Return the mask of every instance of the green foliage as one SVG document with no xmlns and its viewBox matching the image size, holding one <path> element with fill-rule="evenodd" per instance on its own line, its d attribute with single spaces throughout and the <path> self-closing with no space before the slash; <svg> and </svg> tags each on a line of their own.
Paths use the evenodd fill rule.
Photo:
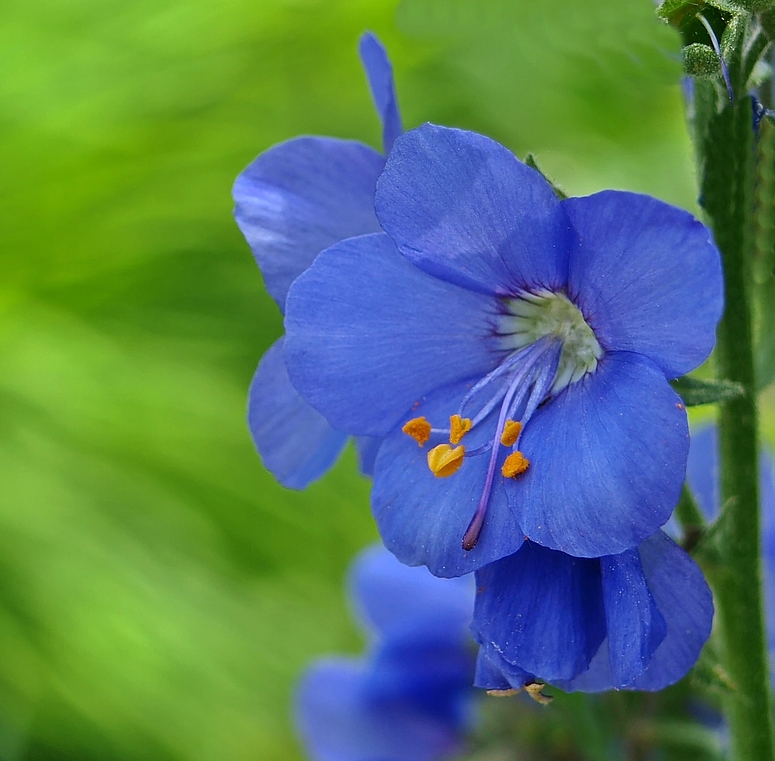
<svg viewBox="0 0 775 761">
<path fill-rule="evenodd" d="M 676 32 L 658 21 L 649 2 L 622 3 L 608 0 L 580 5 L 573 0 L 558 0 L 549 6 L 529 0 L 488 0 L 482 4 L 462 0 L 402 0 L 397 13 L 398 27 L 417 41 L 433 43 L 443 51 L 433 60 L 433 75 L 440 82 L 454 82 L 454 92 L 448 92 L 445 107 L 437 107 L 435 94 L 422 94 L 430 109 L 416 118 L 475 128 L 505 143 L 520 156 L 530 151 L 541 157 L 541 167 L 571 195 L 586 194 L 607 187 L 620 187 L 649 193 L 690 209 L 695 205 L 696 192 L 692 182 L 691 155 L 682 117 L 680 41 Z M 425 65 L 423 73 L 430 73 L 430 64 Z"/>
<path fill-rule="evenodd" d="M 672 387 L 680 396 L 685 406 L 689 407 L 720 402 L 738 397 L 744 392 L 743 387 L 736 383 L 728 381 L 696 378 L 688 375 L 671 381 Z"/>
<path fill-rule="evenodd" d="M 525 156 L 524 163 L 540 173 L 553 189 L 556 196 L 562 200 L 568 198 L 567 194 L 551 179 L 543 172 L 537 163 L 535 156 L 531 153 L 529 153 Z"/>
<path fill-rule="evenodd" d="M 689 22 L 704 8 L 705 4 L 704 0 L 665 0 L 657 9 L 658 16 L 666 22 L 678 28 L 682 27 Z"/>
</svg>

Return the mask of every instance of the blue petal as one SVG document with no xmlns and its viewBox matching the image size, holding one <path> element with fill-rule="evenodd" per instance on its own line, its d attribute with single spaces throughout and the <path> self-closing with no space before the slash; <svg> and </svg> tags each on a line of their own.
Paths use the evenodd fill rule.
<svg viewBox="0 0 775 761">
<path fill-rule="evenodd" d="M 248 407 L 248 422 L 253 439 L 265 466 L 284 487 L 302 489 L 325 474 L 335 464 L 347 441 L 347 435 L 333 429 L 322 416 L 306 403 L 295 390 L 287 374 L 284 359 L 283 339 L 281 337 L 265 354 L 258 367 L 250 387 Z"/>
<path fill-rule="evenodd" d="M 476 133 L 427 124 L 408 132 L 396 141 L 377 186 L 375 205 L 381 224 L 407 258 L 430 274 L 478 291 L 501 294 L 510 293 L 521 288 L 558 290 L 566 285 L 568 252 L 571 244 L 569 223 L 552 189 L 539 173 L 523 164 L 508 150 L 496 142 Z"/>
<path fill-rule="evenodd" d="M 379 448 L 382 442 L 382 438 L 372 437 L 357 437 L 355 443 L 358 456 L 360 470 L 363 475 L 371 477 L 373 475 L 374 465 Z"/>
<path fill-rule="evenodd" d="M 351 565 L 349 584 L 350 597 L 358 617 L 366 627 L 384 636 L 392 630 L 428 620 L 439 630 L 463 632 L 472 619 L 474 597 L 473 578 L 440 579 L 434 576 L 425 568 L 409 567 L 400 562 L 382 546 L 374 545 L 361 553 Z"/>
<path fill-rule="evenodd" d="M 652 359 L 670 379 L 688 372 L 707 358 L 714 345 L 716 326 L 723 310 L 723 286 L 720 256 L 712 241 L 709 230 L 688 213 L 648 196 L 616 191 L 605 191 L 588 197 L 568 199 L 562 203 L 578 234 L 576 246 L 570 257 L 568 288 L 604 349 L 638 352 Z"/>
<path fill-rule="evenodd" d="M 398 701 L 391 703 L 373 701 L 368 693 L 367 684 L 368 673 L 363 663 L 345 659 L 328 659 L 317 663 L 307 671 L 298 688 L 295 709 L 297 728 L 311 758 L 318 761 L 435 761 L 455 752 L 461 743 L 459 733 L 448 722 L 424 715 L 411 706 Z"/>
<path fill-rule="evenodd" d="M 720 503 L 720 480 L 717 430 L 715 426 L 709 426 L 692 433 L 687 465 L 687 480 L 701 510 L 707 520 L 713 520 L 717 516 Z"/>
<path fill-rule="evenodd" d="M 490 337 L 494 300 L 462 289 L 429 276 L 407 262 L 384 233 L 347 240 L 323 252 L 303 275 L 299 277 L 289 292 L 286 319 L 286 360 L 293 383 L 303 396 L 337 427 L 356 435 L 385 436 L 423 394 L 452 381 L 471 376 L 483 376 L 497 364 L 500 358 Z"/>
<path fill-rule="evenodd" d="M 651 691 L 661 690 L 682 678 L 696 662 L 703 646 L 710 634 L 713 615 L 712 595 L 699 568 L 694 561 L 665 534 L 660 531 L 642 543 L 638 550 L 649 589 L 667 626 L 666 636 L 655 652 L 647 668 L 635 681 L 628 685 L 617 684 L 612 675 L 607 640 L 593 661 L 589 670 L 568 684 L 557 684 L 564 689 L 571 691 L 597 692 L 617 688 Z"/>
<path fill-rule="evenodd" d="M 597 693 L 617 689 L 612 672 L 607 638 L 602 644 L 592 660 L 588 669 L 575 678 L 567 681 L 557 680 L 554 685 L 567 692 L 578 692 Z"/>
<path fill-rule="evenodd" d="M 661 690 L 682 678 L 695 663 L 711 631 L 714 609 L 711 592 L 700 569 L 691 557 L 661 531 L 642 543 L 638 549 L 650 590 L 667 624 L 667 636 L 657 650 L 647 670 L 633 684 L 634 689 L 650 691 Z"/>
<path fill-rule="evenodd" d="M 474 674 L 474 657 L 469 634 L 463 630 L 446 630 L 427 620 L 424 624 L 409 626 L 394 632 L 384 640 L 373 656 L 367 683 L 368 692 L 376 701 L 403 702 L 411 705 L 421 714 L 437 718 L 461 730 L 467 722 Z"/>
<path fill-rule="evenodd" d="M 287 292 L 294 279 L 306 269 L 321 250 L 347 237 L 380 231 L 373 208 L 376 181 L 384 165 L 384 157 L 361 143 L 330 138 L 302 137 L 279 144 L 262 154 L 239 175 L 233 188 L 236 221 L 248 242 L 263 274 L 266 288 L 283 310 Z"/>
<path fill-rule="evenodd" d="M 477 597 L 472 628 L 475 638 L 488 654 L 492 651 L 509 663 L 546 681 L 569 680 L 586 670 L 605 637 L 606 625 L 599 561 L 577 558 L 526 541 L 520 551 L 477 572 Z"/>
<path fill-rule="evenodd" d="M 444 577 L 463 575 L 516 551 L 523 543 L 523 533 L 507 501 L 503 479 L 498 471 L 490 498 L 483 528 L 477 545 L 470 551 L 462 550 L 462 541 L 483 493 L 489 460 L 489 452 L 465 458 L 464 463 L 455 474 L 447 478 L 436 478 L 428 468 L 427 451 L 438 442 L 434 438 L 422 448 L 398 426 L 385 438 L 377 459 L 371 499 L 372 509 L 385 545 L 406 565 L 426 565 L 433 574 Z M 432 424 L 446 426 L 450 415 L 456 412 L 469 384 L 462 383 L 442 388 L 422 399 L 405 417 L 425 416 Z M 490 441 L 494 434 L 495 420 L 489 426 L 486 420 L 467 434 L 463 444 L 471 451 Z"/>
<path fill-rule="evenodd" d="M 486 690 L 497 690 L 501 691 L 512 689 L 521 690 L 525 684 L 534 682 L 534 676 L 508 663 L 496 653 L 492 652 L 488 655 L 484 648 L 480 648 L 477 656 L 474 686 Z"/>
<path fill-rule="evenodd" d="M 689 443 L 686 414 L 680 399 L 670 387 L 661 371 L 649 360 L 637 354 L 618 352 L 605 355 L 595 370 L 541 407 L 526 426 L 520 447 L 531 464 L 529 470 L 506 492 L 526 536 L 540 544 L 578 556 L 591 557 L 620 553 L 635 546 L 667 521 L 680 495 Z"/>
<path fill-rule="evenodd" d="M 600 558 L 610 662 L 614 681 L 618 687 L 630 684 L 644 672 L 657 648 L 666 636 L 666 623 L 658 609 L 649 589 L 637 550 L 630 550 L 618 555 Z"/>
<path fill-rule="evenodd" d="M 361 38 L 359 44 L 359 51 L 362 63 L 366 72 L 375 106 L 383 125 L 383 143 L 385 155 L 389 153 L 396 138 L 403 133 L 403 128 L 396 95 L 393 76 L 393 69 L 384 47 L 375 35 L 367 31 Z"/>
<path fill-rule="evenodd" d="M 477 654 L 476 667 L 474 682 L 475 687 L 487 690 L 498 690 L 500 691 L 512 689 L 512 685 L 506 678 L 501 668 L 489 658 L 483 648 L 480 647 Z"/>
</svg>

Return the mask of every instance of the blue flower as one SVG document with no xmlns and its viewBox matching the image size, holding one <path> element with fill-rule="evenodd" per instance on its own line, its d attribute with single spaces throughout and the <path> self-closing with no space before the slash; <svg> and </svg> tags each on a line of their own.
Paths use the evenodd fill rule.
<svg viewBox="0 0 775 761">
<path fill-rule="evenodd" d="M 371 646 L 367 657 L 361 659 L 329 658 L 317 662 L 304 675 L 296 696 L 296 724 L 312 759 L 323 761 L 429 761 L 446 758 L 459 750 L 466 730 L 469 726 L 474 658 L 468 626 L 473 606 L 473 587 L 469 579 L 439 580 L 423 569 L 405 567 L 383 548 L 373 547 L 361 555 L 352 568 L 349 587 L 357 615 L 370 634 Z"/>
<path fill-rule="evenodd" d="M 376 181 L 384 166 L 385 158 L 372 148 L 358 142 L 320 137 L 299 137 L 278 145 L 263 153 L 238 176 L 233 189 L 236 221 L 248 242 L 262 272 L 267 290 L 283 312 L 289 286 L 309 266 L 320 250 L 351 236 L 380 230 L 373 208 Z M 301 489 L 324 474 L 335 463 L 349 436 L 335 429 L 297 394 L 288 377 L 284 360 L 284 339 L 280 339 L 266 352 L 257 369 L 249 391 L 248 421 L 253 439 L 266 467 L 287 487 Z M 386 155 L 402 130 L 390 63 L 380 42 L 369 32 L 361 38 L 359 49 L 376 107 L 383 124 L 383 142 Z M 362 470 L 370 475 L 379 442 L 366 437 L 357 442 Z"/>
<path fill-rule="evenodd" d="M 475 685 L 493 690 L 519 689 L 540 679 L 568 691 L 598 692 L 613 689 L 658 691 L 682 678 L 696 661 L 711 632 L 713 613 L 712 595 L 697 564 L 661 530 L 633 550 L 597 559 L 577 558 L 527 542 L 516 554 L 477 571 L 477 598 L 472 629 L 480 647 Z"/>
<path fill-rule="evenodd" d="M 667 521 L 680 493 L 689 443 L 685 409 L 667 381 L 696 367 L 711 352 L 723 303 L 720 258 L 707 229 L 689 214 L 645 195 L 612 191 L 560 201 L 544 178 L 494 141 L 474 133 L 427 124 L 397 139 L 376 189 L 375 210 L 385 233 L 346 240 L 324 251 L 290 289 L 286 315 L 286 360 L 296 388 L 337 427 L 354 434 L 385 437 L 375 464 L 372 506 L 385 545 L 408 565 L 425 564 L 439 576 L 460 575 L 517 552 L 526 536 L 539 545 L 581 557 L 601 557 L 634 548 Z"/>
<path fill-rule="evenodd" d="M 769 451 L 762 451 L 759 459 L 760 483 L 762 560 L 765 610 L 771 681 L 775 686 L 775 464 Z M 717 429 L 713 426 L 708 426 L 692 435 L 687 467 L 687 480 L 702 512 L 709 521 L 718 517 L 720 502 L 720 479 Z M 677 527 L 672 521 L 669 525 L 673 532 L 678 533 Z"/>
</svg>

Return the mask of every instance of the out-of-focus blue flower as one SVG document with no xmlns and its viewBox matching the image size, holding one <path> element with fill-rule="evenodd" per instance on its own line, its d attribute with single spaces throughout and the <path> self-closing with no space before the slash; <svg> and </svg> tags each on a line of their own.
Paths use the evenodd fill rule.
<svg viewBox="0 0 775 761">
<path fill-rule="evenodd" d="M 262 272 L 267 290 L 283 312 L 289 286 L 324 248 L 349 237 L 380 230 L 374 211 L 375 183 L 385 164 L 384 156 L 360 142 L 321 137 L 299 137 L 266 150 L 239 175 L 233 188 L 236 221 L 248 242 Z M 293 388 L 285 367 L 282 337 L 265 354 L 256 371 L 249 391 L 248 420 L 253 439 L 266 467 L 287 487 L 301 489 L 323 475 L 337 460 L 349 436 L 331 427 L 324 418 L 304 401 Z M 359 49 L 376 107 L 382 121 L 385 154 L 402 130 L 391 66 L 384 49 L 373 33 L 362 36 Z M 366 436 L 357 442 L 362 470 L 370 475 L 379 442 Z"/>
<path fill-rule="evenodd" d="M 527 542 L 516 554 L 477 571 L 477 600 L 472 629 L 480 647 L 475 685 L 489 689 L 518 689 L 540 678 L 568 691 L 598 692 L 613 689 L 657 691 L 681 679 L 696 661 L 711 631 L 713 612 L 712 595 L 697 564 L 661 530 L 633 550 L 597 559 L 577 558 Z"/>
<path fill-rule="evenodd" d="M 349 588 L 356 613 L 370 634 L 369 654 L 362 659 L 328 658 L 317 662 L 304 674 L 296 695 L 296 723 L 305 746 L 314 761 L 437 761 L 458 751 L 471 720 L 470 703 L 473 696 L 474 652 L 468 628 L 471 618 L 474 593 L 472 579 L 437 579 L 423 569 L 405 567 L 381 546 L 365 551 L 352 566 Z"/>
<path fill-rule="evenodd" d="M 762 451 L 759 460 L 764 600 L 770 664 L 771 681 L 775 684 L 775 465 L 770 451 Z M 687 467 L 687 480 L 702 512 L 708 520 L 714 520 L 718 515 L 720 503 L 720 479 L 717 430 L 715 426 L 707 426 L 692 435 Z M 673 525 L 672 530 L 677 532 L 677 526 Z"/>
<path fill-rule="evenodd" d="M 666 380 L 694 369 L 710 353 L 723 304 L 720 258 L 707 229 L 689 214 L 645 195 L 611 191 L 560 201 L 544 178 L 494 141 L 474 133 L 427 124 L 397 139 L 377 187 L 375 211 L 385 232 L 344 241 L 324 251 L 290 289 L 286 313 L 286 360 L 296 388 L 336 426 L 353 434 L 385 437 L 375 465 L 372 505 L 384 542 L 405 564 L 426 565 L 439 576 L 460 575 L 517 552 L 525 536 L 539 545 L 582 557 L 597 557 L 634 548 L 666 522 L 680 494 L 689 443 L 685 409 Z"/>
</svg>

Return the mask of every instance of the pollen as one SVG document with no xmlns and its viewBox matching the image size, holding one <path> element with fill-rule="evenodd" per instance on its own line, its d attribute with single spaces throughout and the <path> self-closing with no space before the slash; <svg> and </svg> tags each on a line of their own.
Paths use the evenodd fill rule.
<svg viewBox="0 0 775 761">
<path fill-rule="evenodd" d="M 542 683 L 533 683 L 531 684 L 526 684 L 524 688 L 525 691 L 533 700 L 541 705 L 547 705 L 553 701 L 553 696 L 544 694 L 543 691 L 546 685 Z"/>
<path fill-rule="evenodd" d="M 449 438 L 451 445 L 458 445 L 465 435 L 472 427 L 472 420 L 469 418 L 463 418 L 459 415 L 455 414 L 450 417 L 450 434 Z"/>
<path fill-rule="evenodd" d="M 511 453 L 504 462 L 502 468 L 502 475 L 508 478 L 515 478 L 525 472 L 528 468 L 530 463 L 521 452 L 517 451 Z"/>
<path fill-rule="evenodd" d="M 425 417 L 421 416 L 410 420 L 402 427 L 402 431 L 417 441 L 421 448 L 429 440 L 431 433 L 431 426 Z"/>
<path fill-rule="evenodd" d="M 494 689 L 490 690 L 486 690 L 486 694 L 490 696 L 499 698 L 504 697 L 510 697 L 518 694 L 521 690 L 513 689 Z"/>
<path fill-rule="evenodd" d="M 461 445 L 454 448 L 447 444 L 440 444 L 433 448 L 428 452 L 427 459 L 429 468 L 437 478 L 445 478 L 450 476 L 457 472 L 463 462 L 465 451 L 465 447 Z"/>
<path fill-rule="evenodd" d="M 522 422 L 511 420 L 506 421 L 501 437 L 501 444 L 508 447 L 513 446 L 517 441 L 522 430 Z"/>
</svg>

